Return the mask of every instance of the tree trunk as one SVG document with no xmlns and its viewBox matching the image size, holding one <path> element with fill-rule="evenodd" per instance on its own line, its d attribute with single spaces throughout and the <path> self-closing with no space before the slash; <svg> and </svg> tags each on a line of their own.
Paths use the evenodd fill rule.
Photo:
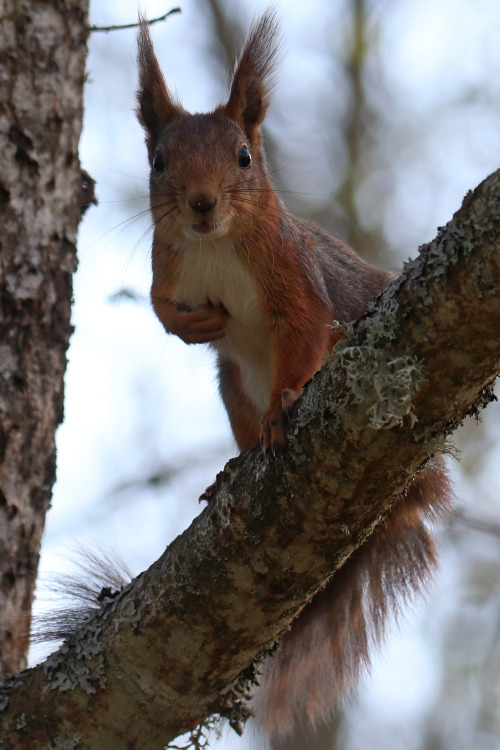
<svg viewBox="0 0 500 750">
<path fill-rule="evenodd" d="M 0 176 L 0 213 L 2 228 L 0 244 L 0 675 L 16 674 L 25 667 L 30 625 L 30 611 L 37 571 L 41 538 L 55 476 L 55 431 L 63 416 L 63 381 L 71 324 L 72 275 L 76 267 L 75 237 L 84 205 L 89 203 L 93 181 L 83 178 L 78 157 L 78 144 L 82 125 L 84 73 L 86 53 L 88 0 L 57 0 L 49 2 L 2 0 L 0 20 L 0 151 L 2 168 Z"/>
<path fill-rule="evenodd" d="M 468 196 L 456 216 L 388 288 L 361 322 L 352 326 L 301 398 L 290 428 L 287 450 L 267 460 L 257 448 L 231 461 L 218 478 L 215 499 L 153 566 L 104 607 L 43 664 L 22 674 L 2 688 L 0 702 L 3 712 L 0 741 L 9 742 L 9 750 L 42 750 L 57 739 L 58 747 L 156 750 L 215 711 L 238 721 L 250 673 L 249 664 L 284 632 L 298 612 L 359 545 L 363 543 L 432 454 L 443 449 L 446 439 L 467 414 L 475 414 L 492 399 L 491 386 L 500 368 L 500 172 L 496 172 Z"/>
</svg>

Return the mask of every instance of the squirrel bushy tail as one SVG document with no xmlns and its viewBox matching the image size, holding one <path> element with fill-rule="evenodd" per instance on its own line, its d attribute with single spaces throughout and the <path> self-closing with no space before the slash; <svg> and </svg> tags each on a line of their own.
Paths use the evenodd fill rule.
<svg viewBox="0 0 500 750">
<path fill-rule="evenodd" d="M 441 520 L 448 515 L 452 496 L 449 477 L 440 456 L 433 460 L 441 466 L 424 471 L 414 479 L 406 495 L 400 498 L 391 512 L 371 536 L 334 575 L 323 591 L 303 610 L 283 639 L 278 653 L 265 662 L 253 706 L 257 721 L 268 736 L 281 737 L 291 733 L 297 727 L 307 729 L 329 719 L 333 711 L 354 689 L 361 676 L 370 667 L 370 654 L 383 640 L 388 620 L 425 588 L 437 563 L 432 520 Z"/>
<path fill-rule="evenodd" d="M 115 553 L 93 549 L 80 545 L 73 556 L 73 572 L 52 576 L 41 583 L 41 601 L 51 606 L 35 616 L 32 623 L 31 640 L 32 644 L 42 644 L 64 640 L 85 623 L 108 601 L 112 599 L 126 586 L 132 581 L 133 574 L 121 557 Z"/>
</svg>

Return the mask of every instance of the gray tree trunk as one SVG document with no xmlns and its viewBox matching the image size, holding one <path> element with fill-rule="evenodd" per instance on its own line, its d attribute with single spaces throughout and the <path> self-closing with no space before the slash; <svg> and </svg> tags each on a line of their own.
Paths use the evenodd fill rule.
<svg viewBox="0 0 500 750">
<path fill-rule="evenodd" d="M 86 49 L 88 0 L 56 0 L 49 2 L 2 0 L 0 18 L 0 211 L 2 229 L 0 239 L 0 677 L 17 673 L 25 667 L 30 625 L 30 612 L 38 564 L 40 543 L 55 476 L 55 431 L 63 416 L 63 380 L 71 323 L 72 275 L 76 267 L 76 233 L 84 205 L 89 202 L 92 183 L 82 175 L 77 152 L 82 123 Z"/>
</svg>

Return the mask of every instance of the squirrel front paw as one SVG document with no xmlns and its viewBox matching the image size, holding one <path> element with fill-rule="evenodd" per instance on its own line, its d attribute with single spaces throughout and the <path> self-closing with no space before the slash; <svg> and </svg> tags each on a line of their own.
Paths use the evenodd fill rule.
<svg viewBox="0 0 500 750">
<path fill-rule="evenodd" d="M 227 322 L 229 315 L 226 309 L 221 306 L 215 306 L 209 303 L 200 306 L 193 310 L 186 305 L 163 298 L 161 300 L 153 299 L 154 306 L 157 314 L 167 332 L 176 335 L 187 344 L 207 343 L 212 342 L 224 337 Z"/>
</svg>

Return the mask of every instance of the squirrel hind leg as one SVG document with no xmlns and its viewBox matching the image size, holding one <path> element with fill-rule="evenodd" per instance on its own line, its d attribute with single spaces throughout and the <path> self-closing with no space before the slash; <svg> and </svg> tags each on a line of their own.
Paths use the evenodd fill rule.
<svg viewBox="0 0 500 750">
<path fill-rule="evenodd" d="M 424 589 L 435 567 L 437 555 L 432 531 L 428 521 L 437 516 L 444 516 L 449 510 L 452 495 L 448 475 L 440 468 L 432 468 L 418 475 L 387 517 L 366 542 L 352 554 L 343 567 L 336 572 L 325 588 L 306 606 L 285 636 L 276 655 L 267 659 L 252 704 L 257 722 L 268 736 L 276 741 L 298 731 L 306 731 L 329 720 L 337 706 L 350 695 L 364 672 L 369 668 L 371 651 L 381 645 L 389 619 Z"/>
</svg>

